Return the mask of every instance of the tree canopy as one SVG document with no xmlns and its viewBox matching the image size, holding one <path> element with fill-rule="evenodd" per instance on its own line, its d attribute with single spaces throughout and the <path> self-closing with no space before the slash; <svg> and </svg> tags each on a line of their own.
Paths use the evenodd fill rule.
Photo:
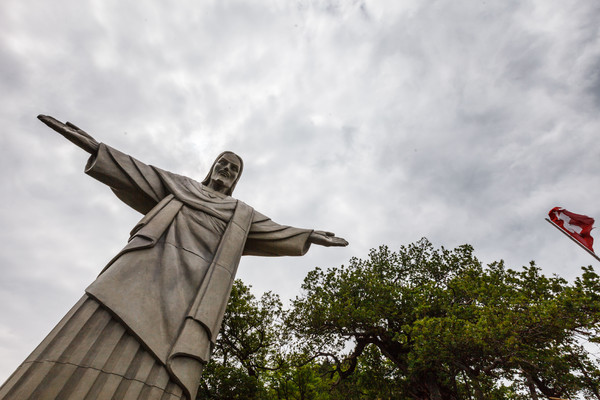
<svg viewBox="0 0 600 400">
<path fill-rule="evenodd" d="M 260 398 L 269 399 L 504 399 L 573 398 L 580 395 L 600 400 L 600 363 L 592 352 L 600 341 L 600 278 L 591 267 L 582 267 L 582 274 L 571 283 L 557 276 L 546 277 L 534 263 L 517 270 L 506 268 L 502 260 L 485 266 L 474 257 L 472 246 L 464 245 L 451 250 L 435 248 L 424 239 L 394 251 L 385 246 L 372 250 L 366 259 L 352 258 L 348 264 L 324 270 L 317 268 L 308 274 L 302 286 L 303 292 L 285 313 L 275 295 L 267 294 L 258 302 L 241 282 L 237 282 L 231 297 L 222 335 L 217 343 L 216 356 L 203 379 L 208 383 L 218 368 L 232 367 L 231 354 L 235 357 L 237 371 L 250 378 Z M 238 376 L 233 393 L 249 387 Z M 252 398 L 227 396 L 203 398 Z"/>
</svg>

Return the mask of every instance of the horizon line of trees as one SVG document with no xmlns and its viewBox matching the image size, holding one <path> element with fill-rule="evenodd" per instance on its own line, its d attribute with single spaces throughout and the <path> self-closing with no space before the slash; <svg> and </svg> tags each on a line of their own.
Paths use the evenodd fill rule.
<svg viewBox="0 0 600 400">
<path fill-rule="evenodd" d="M 436 249 L 425 238 L 395 252 L 384 246 L 371 250 L 367 259 L 352 258 L 347 265 L 325 269 L 316 268 L 307 275 L 302 286 L 302 292 L 286 310 L 277 295 L 267 291 L 259 299 L 238 279 L 234 284 L 220 335 L 200 383 L 198 399 L 326 400 L 393 399 L 428 400 L 571 399 L 582 397 L 600 400 L 600 364 L 597 352 L 600 341 L 600 278 L 591 266 L 582 267 L 582 273 L 571 284 L 559 276 L 545 277 L 533 262 L 519 270 L 508 269 L 501 260 L 485 266 L 474 256 L 471 245 L 462 245 L 452 250 Z"/>
</svg>

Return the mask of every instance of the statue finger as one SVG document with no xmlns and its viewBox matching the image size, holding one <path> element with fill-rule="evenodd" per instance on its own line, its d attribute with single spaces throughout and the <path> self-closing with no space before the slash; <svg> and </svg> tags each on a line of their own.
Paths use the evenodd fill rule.
<svg viewBox="0 0 600 400">
<path fill-rule="evenodd" d="M 74 129 L 81 135 L 93 140 L 95 140 L 93 137 L 74 124 L 68 121 L 67 120 L 66 125 L 69 127 Z"/>
<path fill-rule="evenodd" d="M 67 132 L 72 133 L 73 131 L 74 130 L 67 125 L 61 122 L 50 116 L 42 115 L 38 115 L 38 119 L 40 120 L 49 127 L 54 130 L 60 133 L 65 133 Z"/>
</svg>

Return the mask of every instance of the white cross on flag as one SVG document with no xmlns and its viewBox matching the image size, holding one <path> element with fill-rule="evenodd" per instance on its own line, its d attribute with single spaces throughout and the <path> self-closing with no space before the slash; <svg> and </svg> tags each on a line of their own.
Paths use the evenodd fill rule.
<svg viewBox="0 0 600 400">
<path fill-rule="evenodd" d="M 554 207 L 549 213 L 550 220 L 567 234 L 592 252 L 594 252 L 593 247 L 593 238 L 590 233 L 593 227 L 594 219 L 585 215 L 576 214 L 568 211 L 560 207 Z"/>
</svg>

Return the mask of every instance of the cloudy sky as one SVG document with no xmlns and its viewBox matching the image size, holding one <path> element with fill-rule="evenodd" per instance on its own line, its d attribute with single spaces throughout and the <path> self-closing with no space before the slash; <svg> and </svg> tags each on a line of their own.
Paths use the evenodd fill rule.
<svg viewBox="0 0 600 400">
<path fill-rule="evenodd" d="M 73 122 L 97 138 L 145 162 L 178 173 L 202 179 L 217 153 L 229 148 L 245 159 L 245 171 L 234 195 L 278 222 L 301 227 L 332 230 L 351 242 L 347 249 L 314 248 L 303 258 L 244 258 L 238 275 L 259 294 L 271 289 L 287 300 L 299 294 L 302 279 L 313 267 L 339 266 L 353 256 L 365 257 L 369 249 L 387 243 L 393 250 L 426 236 L 438 248 L 470 243 L 483 263 L 503 259 L 514 269 L 535 260 L 545 273 L 574 279 L 581 265 L 599 264 L 543 220 L 554 205 L 600 219 L 598 168 L 600 157 L 600 3 L 596 0 L 379 1 L 371 0 L 342 0 L 180 1 L 176 2 L 112 0 L 5 0 L 0 3 L 0 180 L 0 382 L 6 378 L 77 300 L 106 263 L 126 242 L 129 231 L 141 216 L 114 197 L 109 189 L 82 173 L 87 155 L 39 122 L 35 117 L 41 113 Z"/>
</svg>

